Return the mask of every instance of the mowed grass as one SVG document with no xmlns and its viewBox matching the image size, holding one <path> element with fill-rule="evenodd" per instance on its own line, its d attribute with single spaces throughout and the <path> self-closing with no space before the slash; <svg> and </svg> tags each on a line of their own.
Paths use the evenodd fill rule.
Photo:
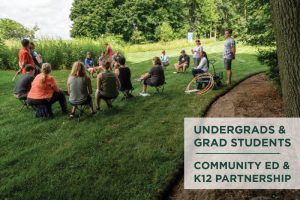
<svg viewBox="0 0 300 200">
<path fill-rule="evenodd" d="M 185 88 L 191 79 L 190 67 L 186 74 L 173 74 L 173 64 L 177 61 L 177 57 L 171 58 L 171 64 L 166 71 L 166 84 L 164 94 L 153 95 L 154 89 L 148 91 L 153 94 L 148 97 L 141 97 L 137 95 L 141 91 L 142 85 L 133 81 L 135 89 L 134 93 L 136 97 L 127 101 L 121 101 L 121 95 L 114 103 L 114 109 L 108 110 L 105 104 L 101 104 L 104 110 L 91 117 L 83 117 L 81 121 L 69 120 L 67 116 L 62 115 L 58 105 L 54 106 L 55 119 L 36 119 L 32 110 L 26 110 L 20 111 L 21 105 L 12 95 L 15 82 L 10 81 L 14 74 L 14 71 L 0 71 L 0 124 L 1 128 L 0 137 L 0 199 L 141 199 L 154 199 L 170 180 L 173 174 L 183 162 L 183 128 L 184 117 L 199 117 L 214 97 L 224 91 L 226 87 L 219 90 L 211 91 L 204 95 L 188 95 L 184 93 Z M 253 48 L 239 46 L 237 58 L 233 65 L 233 77 L 234 83 L 250 74 L 268 69 L 257 61 Z M 153 51 L 152 52 L 135 53 L 133 57 L 129 56 L 129 60 L 133 61 L 134 56 L 148 56 L 148 60 L 139 63 L 129 64 L 133 74 L 133 79 L 150 69 Z M 206 47 L 210 58 L 217 59 L 216 67 L 218 71 L 224 71 L 222 55 L 223 43 L 218 42 Z M 66 81 L 70 71 L 54 71 L 52 75 L 56 77 L 58 84 L 62 89 L 66 89 Z M 95 78 L 93 84 L 95 90 Z"/>
</svg>

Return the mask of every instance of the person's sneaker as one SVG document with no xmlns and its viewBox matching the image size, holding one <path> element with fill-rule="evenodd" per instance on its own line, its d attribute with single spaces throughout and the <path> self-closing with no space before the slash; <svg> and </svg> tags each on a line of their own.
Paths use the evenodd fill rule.
<svg viewBox="0 0 300 200">
<path fill-rule="evenodd" d="M 150 95 L 148 94 L 150 93 L 142 92 L 141 92 L 140 95 L 141 96 L 145 97 Z"/>
<path fill-rule="evenodd" d="M 176 71 L 174 72 L 173 73 L 173 74 L 177 74 L 179 72 Z"/>
<path fill-rule="evenodd" d="M 143 80 L 139 78 L 138 78 L 134 80 L 137 82 L 141 82 Z"/>
</svg>

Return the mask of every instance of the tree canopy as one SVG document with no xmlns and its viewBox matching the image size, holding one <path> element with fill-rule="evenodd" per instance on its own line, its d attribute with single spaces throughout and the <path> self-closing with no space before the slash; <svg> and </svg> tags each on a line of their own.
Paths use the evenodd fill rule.
<svg viewBox="0 0 300 200">
<path fill-rule="evenodd" d="M 106 34 L 121 35 L 125 41 L 133 41 L 135 42 L 143 40 L 153 41 L 180 38 L 184 37 L 188 31 L 194 31 L 199 37 L 208 36 L 223 36 L 223 33 L 226 28 L 233 28 L 235 36 L 243 36 L 245 41 L 254 44 L 270 43 L 274 42 L 273 32 L 271 27 L 270 6 L 269 0 L 171 0 L 74 0 L 72 7 L 70 17 L 73 22 L 73 26 L 71 32 L 71 37 L 84 37 L 97 38 Z M 166 38 L 166 30 L 170 31 Z M 135 39 L 138 35 L 138 40 Z"/>
<path fill-rule="evenodd" d="M 0 19 L 0 36 L 1 38 L 6 40 L 10 39 L 15 40 L 19 40 L 25 38 L 34 38 L 34 36 L 36 32 L 39 28 L 36 26 L 35 26 L 31 29 L 30 29 L 15 21 L 10 19 L 4 18 L 5 19 Z"/>
</svg>

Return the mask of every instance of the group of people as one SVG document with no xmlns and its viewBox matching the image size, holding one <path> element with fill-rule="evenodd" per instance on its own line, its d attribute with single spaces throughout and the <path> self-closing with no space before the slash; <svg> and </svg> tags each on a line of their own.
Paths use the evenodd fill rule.
<svg viewBox="0 0 300 200">
<path fill-rule="evenodd" d="M 19 53 L 19 64 L 22 75 L 17 82 L 14 93 L 16 98 L 26 98 L 29 105 L 43 105 L 47 108 L 45 112 L 50 116 L 53 116 L 52 107 L 52 103 L 59 102 L 61 109 L 63 113 L 69 113 L 67 107 L 67 103 L 65 95 L 69 96 L 69 101 L 72 106 L 70 117 L 73 117 L 77 106 L 80 105 L 88 105 L 90 113 L 95 113 L 92 97 L 93 91 L 90 77 L 95 73 L 97 74 L 96 81 L 97 79 L 95 98 L 96 110 L 100 110 L 101 100 L 104 100 L 109 108 L 111 108 L 113 99 L 117 98 L 120 92 L 124 93 L 124 98 L 130 98 L 134 96 L 132 95 L 133 87 L 131 81 L 131 72 L 130 68 L 126 66 L 126 59 L 118 51 L 114 54 L 108 43 L 105 44 L 106 51 L 101 52 L 98 61 L 98 65 L 95 66 L 91 53 L 87 52 L 84 62 L 77 61 L 73 63 L 71 72 L 67 81 L 67 91 L 62 91 L 57 85 L 55 78 L 50 75 L 52 70 L 50 63 L 42 63 L 42 57 L 35 50 L 35 44 L 24 38 L 21 43 L 23 47 Z M 152 60 L 152 67 L 149 72 L 142 75 L 138 80 L 143 82 L 143 89 L 140 95 L 147 96 L 147 90 L 148 86 L 154 87 L 158 87 L 165 84 L 165 69 L 169 64 L 169 58 L 163 50 L 161 57 L 154 57 Z M 202 46 L 200 40 L 196 40 L 196 47 L 192 50 L 194 66 L 191 73 L 195 76 L 202 73 L 208 72 L 209 66 L 207 55 Z M 232 30 L 228 29 L 225 33 L 226 39 L 224 51 L 224 66 L 227 71 L 227 84 L 231 85 L 231 67 L 232 61 L 235 57 L 236 48 L 235 47 L 235 41 L 231 38 Z M 176 73 L 185 72 L 190 64 L 190 58 L 183 49 L 178 61 L 175 65 Z"/>
<path fill-rule="evenodd" d="M 232 29 L 226 29 L 225 34 L 226 42 L 225 40 L 224 51 L 224 67 L 226 71 L 227 75 L 227 79 L 226 82 L 229 87 L 231 85 L 232 73 L 231 66 L 232 68 L 232 62 L 235 58 L 236 50 L 236 45 L 234 39 L 230 36 L 232 36 Z M 196 46 L 195 48 L 191 50 L 194 64 L 194 66 L 191 71 L 194 77 L 200 74 L 208 72 L 209 68 L 209 62 L 207 54 L 204 50 L 200 40 L 196 40 Z M 176 70 L 174 73 L 185 72 L 188 67 L 189 67 L 190 63 L 190 57 L 186 54 L 185 50 L 182 50 L 177 63 L 174 65 Z"/>
</svg>

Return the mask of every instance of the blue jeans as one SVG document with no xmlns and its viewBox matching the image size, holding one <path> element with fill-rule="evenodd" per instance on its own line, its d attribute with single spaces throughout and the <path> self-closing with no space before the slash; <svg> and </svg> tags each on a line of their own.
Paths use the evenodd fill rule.
<svg viewBox="0 0 300 200">
<path fill-rule="evenodd" d="M 203 70 L 199 69 L 192 69 L 192 73 L 194 77 L 198 74 L 205 73 Z"/>
</svg>

